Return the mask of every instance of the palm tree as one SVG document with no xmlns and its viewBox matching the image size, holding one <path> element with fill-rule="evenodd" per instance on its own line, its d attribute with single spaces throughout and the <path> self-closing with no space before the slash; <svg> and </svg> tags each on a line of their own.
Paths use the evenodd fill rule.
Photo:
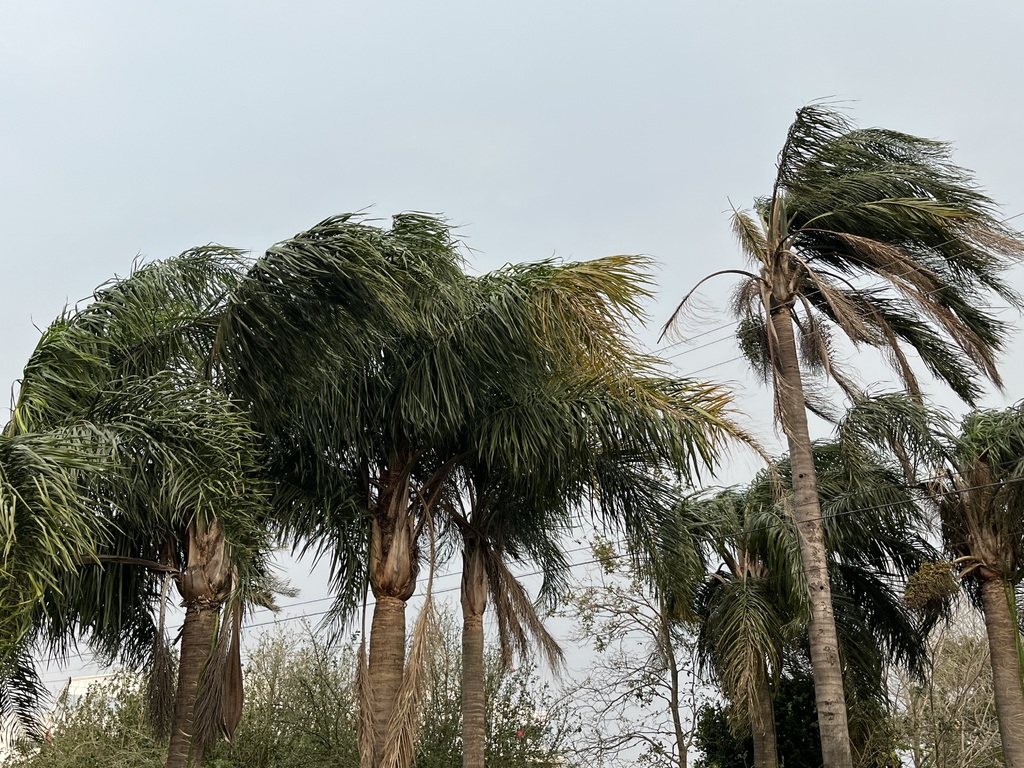
<svg viewBox="0 0 1024 768">
<path fill-rule="evenodd" d="M 960 578 L 968 585 L 973 603 L 983 611 L 991 655 L 994 690 L 1005 765 L 1024 766 L 1024 694 L 1022 690 L 1022 649 L 1017 612 L 1016 588 L 1024 576 L 1024 403 L 1006 409 L 975 411 L 964 417 L 959 433 L 949 436 L 949 464 L 944 476 L 929 483 L 940 515 L 944 545 L 959 567 Z"/>
<path fill-rule="evenodd" d="M 538 647 L 550 666 L 557 667 L 562 661 L 562 650 L 545 627 L 529 594 L 512 572 L 511 565 L 539 565 L 545 574 L 545 592 L 561 581 L 568 568 L 557 535 L 567 525 L 556 504 L 532 510 L 526 499 L 502 500 L 495 491 L 498 483 L 488 483 L 478 478 L 466 484 L 466 499 L 449 513 L 461 544 L 462 553 L 461 602 L 463 618 L 462 637 L 462 737 L 464 766 L 483 766 L 485 762 L 486 722 L 484 615 L 490 601 L 496 617 L 503 667 L 509 668 L 516 653 L 525 660 L 532 647 Z"/>
<path fill-rule="evenodd" d="M 432 463 L 434 445 L 445 445 L 466 422 L 470 405 L 460 350 L 459 321 L 464 315 L 466 284 L 456 246 L 442 222 L 422 214 L 397 215 L 389 232 L 367 224 L 350 215 L 334 217 L 274 247 L 258 260 L 233 296 L 219 336 L 218 351 L 227 366 L 229 387 L 250 409 L 265 439 L 271 472 L 277 481 L 274 508 L 297 547 L 331 557 L 336 619 L 351 619 L 369 587 L 374 597 L 367 679 L 361 708 L 360 743 L 364 764 L 379 766 L 386 757 L 401 762 L 411 757 L 411 723 L 405 713 L 416 708 L 422 675 L 405 675 L 405 605 L 416 589 L 420 542 L 455 464 L 445 460 Z"/>
<path fill-rule="evenodd" d="M 778 498 L 779 487 L 792 488 L 792 467 L 785 459 L 760 474 L 748 488 L 688 499 L 681 506 L 685 528 L 703 543 L 706 561 L 717 567 L 700 590 L 695 605 L 700 624 L 698 648 L 705 664 L 718 678 L 737 715 L 750 724 L 753 737 L 755 767 L 768 768 L 778 764 L 771 689 L 787 660 L 803 654 L 808 606 L 796 531 Z M 885 461 L 865 446 L 838 442 L 815 444 L 814 457 L 819 480 L 828 565 L 833 586 L 840 653 L 857 702 L 873 715 L 884 708 L 884 683 L 889 663 L 894 663 L 919 672 L 924 658 L 921 628 L 901 602 L 899 585 L 935 552 L 922 537 L 917 494 L 905 484 L 900 467 Z M 854 742 L 862 744 L 874 724 L 868 723 Z"/>
<path fill-rule="evenodd" d="M 604 464 L 644 464 L 650 455 L 671 456 L 681 468 L 709 463 L 730 426 L 725 417 L 729 399 L 715 387 L 671 380 L 651 373 L 652 362 L 636 354 L 622 335 L 624 317 L 636 314 L 646 290 L 642 259 L 618 257 L 561 267 L 548 263 L 506 270 L 474 280 L 463 274 L 456 244 L 443 222 L 422 214 L 397 216 L 388 232 L 343 215 L 270 249 L 235 294 L 220 339 L 232 389 L 250 404 L 260 429 L 267 434 L 276 477 L 283 478 L 276 504 L 296 541 L 333 554 L 338 616 L 351 616 L 368 581 L 375 598 L 367 673 L 373 700 L 363 705 L 363 756 L 369 765 L 405 764 L 411 757 L 417 663 L 405 660 L 405 603 L 416 587 L 420 549 L 468 482 L 495 480 L 510 490 L 504 499 L 547 499 L 569 473 L 615 476 Z M 506 589 L 496 581 L 501 557 L 515 552 L 505 524 L 492 525 L 490 501 L 461 519 L 470 545 L 466 552 L 471 618 L 482 614 L 488 588 L 481 557 L 491 564 L 491 589 Z M 625 523 L 639 528 L 641 520 L 623 492 L 608 493 L 608 510 L 634 516 Z M 510 580 L 505 596 L 515 612 L 529 602 Z M 622 361 L 646 366 L 638 374 Z M 494 490 L 474 487 L 480 499 Z"/>
<path fill-rule="evenodd" d="M 799 533 L 803 569 L 811 596 L 810 647 L 825 767 L 849 768 L 851 761 L 848 726 L 819 499 L 805 407 L 819 408 L 804 377 L 822 374 L 832 378 L 853 398 L 859 393 L 834 356 L 831 341 L 834 330 L 855 344 L 880 349 L 910 392 L 921 392 L 908 350 L 913 350 L 927 369 L 969 404 L 979 397 L 982 377 L 1000 385 L 995 357 L 1005 344 L 1008 327 L 985 309 L 995 296 L 1019 307 L 1020 299 L 1001 278 L 1001 272 L 1024 255 L 1024 241 L 995 218 L 993 203 L 975 187 L 969 173 L 952 162 L 947 144 L 880 129 L 856 129 L 840 114 L 819 104 L 799 109 L 780 154 L 772 193 L 756 202 L 753 211 L 733 214 L 733 228 L 754 270 L 723 270 L 744 277 L 735 297 L 741 347 L 774 388 L 777 417 L 786 436 L 795 477 L 792 514 Z M 686 296 L 668 323 L 674 323 L 687 302 Z"/>
<path fill-rule="evenodd" d="M 505 662 L 510 663 L 513 650 L 526 655 L 532 638 L 551 664 L 558 664 L 560 653 L 510 569 L 510 563 L 539 565 L 546 578 L 541 597 L 555 593 L 568 568 L 557 535 L 571 528 L 581 510 L 591 508 L 596 498 L 606 526 L 621 525 L 634 542 L 650 540 L 669 492 L 659 475 L 690 481 L 698 468 L 710 468 L 725 437 L 745 437 L 725 418 L 726 396 L 713 386 L 655 376 L 659 363 L 631 347 L 628 320 L 638 318 L 647 280 L 644 260 L 620 256 L 570 264 L 542 262 L 512 266 L 473 281 L 482 303 L 467 320 L 465 338 L 504 340 L 498 355 L 490 349 L 472 365 L 480 372 L 470 393 L 478 411 L 465 432 L 465 444 L 448 450 L 460 465 L 459 507 L 446 510 L 459 533 L 463 556 L 462 598 L 464 621 L 463 739 L 465 767 L 484 765 L 483 616 L 491 595 Z"/>
<path fill-rule="evenodd" d="M 52 649 L 59 655 L 82 633 L 104 657 L 136 664 L 170 660 L 162 627 L 168 577 L 174 581 L 186 607 L 168 766 L 198 765 L 214 729 L 222 728 L 229 736 L 241 713 L 241 685 L 238 637 L 242 599 L 255 591 L 267 558 L 266 501 L 255 437 L 244 414 L 209 382 L 208 364 L 218 313 L 237 268 L 236 252 L 199 248 L 174 259 L 138 268 L 130 277 L 103 285 L 89 305 L 58 320 L 44 335 L 26 369 L 9 430 L 61 427 L 71 420 L 92 420 L 116 430 L 110 457 L 115 469 L 97 478 L 90 488 L 92 513 L 110 532 L 103 546 L 69 574 L 41 605 L 41 622 Z M 205 668 L 211 694 L 206 728 L 195 712 L 200 676 Z M 221 622 L 221 606 L 230 599 L 232 607 Z M 155 700 L 164 700 L 171 691 L 153 691 Z M 152 679 L 162 679 L 158 663 Z"/>
</svg>

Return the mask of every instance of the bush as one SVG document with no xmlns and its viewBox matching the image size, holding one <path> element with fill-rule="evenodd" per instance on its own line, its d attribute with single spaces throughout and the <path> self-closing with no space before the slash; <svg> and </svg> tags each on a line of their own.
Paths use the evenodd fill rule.
<svg viewBox="0 0 1024 768">
<path fill-rule="evenodd" d="M 160 768 L 167 747 L 155 739 L 148 724 L 144 697 L 138 676 L 121 673 L 89 688 L 84 696 L 72 697 L 65 691 L 58 700 L 49 738 L 40 744 L 26 742 L 19 745 L 20 754 L 7 764 L 21 768 Z"/>
</svg>

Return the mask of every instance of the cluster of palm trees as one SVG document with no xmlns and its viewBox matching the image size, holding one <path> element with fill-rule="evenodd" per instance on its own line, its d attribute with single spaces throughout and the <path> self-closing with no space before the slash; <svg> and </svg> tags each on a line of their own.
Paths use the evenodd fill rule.
<svg viewBox="0 0 1024 768">
<path fill-rule="evenodd" d="M 198 248 L 100 287 L 91 303 L 58 319 L 44 334 L 28 365 L 0 449 L 0 506 L 5 545 L 0 567 L 0 704 L 16 710 L 35 692 L 30 652 L 41 647 L 59 658 L 83 640 L 110 660 L 149 665 L 154 703 L 176 690 L 173 710 L 154 706 L 153 723 L 169 735 L 168 766 L 199 765 L 213 737 L 233 734 L 243 707 L 239 633 L 247 608 L 274 603 L 271 548 L 280 541 L 330 560 L 335 620 L 351 621 L 373 601 L 368 642 L 360 660 L 360 757 L 364 768 L 405 767 L 412 761 L 430 643 L 430 576 L 443 558 L 462 555 L 464 766 L 484 765 L 484 616 L 490 604 L 507 661 L 537 646 L 556 664 L 561 653 L 541 622 L 538 605 L 557 598 L 569 568 L 563 534 L 589 520 L 625 537 L 680 621 L 701 621 L 703 657 L 755 735 L 759 766 L 776 764 L 770 683 L 793 648 L 806 646 L 814 676 L 825 766 L 853 767 L 847 699 L 877 701 L 886 663 L 922 664 L 922 633 L 947 598 L 928 600 L 920 621 L 900 601 L 899 583 L 939 555 L 920 532 L 923 513 L 938 509 L 952 576 L 975 585 L 992 634 L 1018 658 L 1014 587 L 1024 573 L 1024 525 L 1018 504 L 1019 413 L 980 414 L 944 439 L 920 392 L 914 358 L 972 406 L 985 378 L 1000 383 L 994 360 L 1010 330 L 983 308 L 992 296 L 1019 303 L 1000 275 L 1024 254 L 1024 242 L 1003 226 L 944 145 L 888 131 L 856 129 L 828 107 L 800 109 L 781 153 L 773 193 L 733 219 L 751 266 L 736 294 L 741 348 L 773 388 L 790 453 L 741 490 L 684 495 L 733 440 L 746 441 L 727 392 L 718 385 L 675 376 L 630 335 L 653 285 L 647 259 L 621 256 L 576 263 L 536 262 L 471 276 L 445 221 L 422 213 L 395 216 L 389 230 L 352 215 L 336 216 L 275 246 L 253 262 L 229 248 Z M 909 393 L 882 401 L 868 398 L 842 369 L 833 342 L 882 349 Z M 815 374 L 837 383 L 854 405 L 831 444 L 813 445 L 805 413 L 831 410 L 810 382 Z M 998 697 L 1007 765 L 1021 765 L 1011 723 L 1024 712 L 1017 666 Z M 173 677 L 164 616 L 172 582 L 185 608 L 177 677 Z M 425 570 L 427 602 L 407 638 L 406 607 Z M 513 574 L 524 564 L 546 574 L 537 603 Z M 857 669 L 855 692 L 843 684 Z"/>
</svg>

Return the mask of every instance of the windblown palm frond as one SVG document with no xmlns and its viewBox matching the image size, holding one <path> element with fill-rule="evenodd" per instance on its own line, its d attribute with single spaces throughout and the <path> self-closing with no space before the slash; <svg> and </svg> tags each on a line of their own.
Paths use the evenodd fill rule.
<svg viewBox="0 0 1024 768">
<path fill-rule="evenodd" d="M 723 270 L 744 276 L 744 283 L 734 295 L 733 309 L 743 321 L 739 327 L 741 347 L 759 372 L 771 372 L 777 418 L 787 437 L 798 480 L 793 515 L 800 529 L 807 579 L 812 591 L 812 659 L 825 765 L 829 768 L 852 767 L 841 673 L 836 655 L 827 650 L 837 644 L 807 419 L 807 410 L 830 417 L 814 390 L 815 379 L 832 379 L 853 403 L 863 396 L 860 385 L 844 371 L 833 341 L 844 336 L 855 348 L 870 347 L 880 351 L 906 389 L 919 398 L 923 387 L 916 371 L 917 361 L 968 404 L 978 401 L 985 381 L 1002 386 L 995 359 L 1007 342 L 1009 326 L 987 307 L 998 300 L 1020 308 L 1022 300 L 1003 278 L 1006 269 L 1024 259 L 1024 238 L 998 220 L 993 202 L 978 189 L 970 173 L 954 163 L 948 144 L 887 130 L 855 128 L 840 112 L 818 103 L 799 109 L 780 153 L 771 195 L 755 201 L 752 212 L 735 211 L 732 225 L 751 270 Z M 676 323 L 693 291 L 682 300 L 666 327 Z"/>
</svg>

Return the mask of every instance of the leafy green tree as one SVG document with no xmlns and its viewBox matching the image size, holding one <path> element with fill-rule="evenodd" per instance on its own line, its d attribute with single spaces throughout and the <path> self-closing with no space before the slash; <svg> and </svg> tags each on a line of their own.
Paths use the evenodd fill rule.
<svg viewBox="0 0 1024 768">
<path fill-rule="evenodd" d="M 816 375 L 831 377 L 854 399 L 859 395 L 833 351 L 834 332 L 855 344 L 880 349 L 911 393 L 921 391 L 909 351 L 915 352 L 927 370 L 970 404 L 979 397 L 983 377 L 1000 384 L 995 358 L 1005 343 L 1009 327 L 986 308 L 997 297 L 1018 306 L 1021 301 L 1000 275 L 1024 255 L 1024 240 L 996 219 L 992 202 L 976 188 L 969 173 L 951 161 L 949 145 L 883 129 L 856 129 L 840 113 L 817 104 L 799 109 L 779 156 L 771 195 L 757 200 L 752 211 L 734 213 L 733 228 L 753 270 L 723 270 L 744 278 L 736 294 L 741 347 L 774 388 L 777 415 L 786 436 L 795 477 L 792 514 L 799 533 L 803 572 L 810 592 L 810 643 L 825 768 L 851 768 L 852 759 L 834 610 L 827 568 L 825 537 L 805 407 L 820 408 L 809 385 Z M 685 297 L 669 323 L 675 322 L 690 296 Z"/>
<path fill-rule="evenodd" d="M 111 467 L 90 485 L 90 512 L 108 531 L 102 548 L 79 554 L 76 567 L 48 592 L 37 611 L 41 635 L 58 656 L 83 635 L 105 659 L 159 666 L 154 681 L 166 680 L 167 649 L 162 616 L 169 578 L 176 585 L 186 609 L 170 734 L 169 765 L 200 764 L 205 746 L 220 728 L 230 735 L 241 711 L 239 632 L 243 599 L 263 599 L 268 550 L 266 489 L 260 474 L 262 461 L 247 417 L 214 383 L 215 371 L 208 367 L 218 320 L 228 290 L 239 275 L 238 255 L 231 250 L 204 248 L 136 269 L 129 277 L 102 285 L 90 303 L 63 316 L 45 333 L 26 368 L 9 431 L 62 428 L 81 420 L 116 429 L 109 453 Z M 195 719 L 202 670 L 206 670 L 207 717 Z M 153 700 L 165 700 L 171 693 L 157 685 Z M 221 607 L 230 600 L 233 606 L 221 618 Z"/>
<path fill-rule="evenodd" d="M 786 736 L 778 744 L 779 764 L 785 766 L 812 766 L 821 764 L 821 749 L 817 729 L 813 682 L 807 675 L 794 677 L 781 677 L 777 682 L 772 697 L 773 715 L 777 721 L 776 730 Z M 695 768 L 746 768 L 756 764 L 754 740 L 750 732 L 729 719 L 735 715 L 731 706 L 720 704 L 707 704 L 700 712 L 697 723 L 696 746 L 703 755 L 695 764 Z"/>
</svg>

